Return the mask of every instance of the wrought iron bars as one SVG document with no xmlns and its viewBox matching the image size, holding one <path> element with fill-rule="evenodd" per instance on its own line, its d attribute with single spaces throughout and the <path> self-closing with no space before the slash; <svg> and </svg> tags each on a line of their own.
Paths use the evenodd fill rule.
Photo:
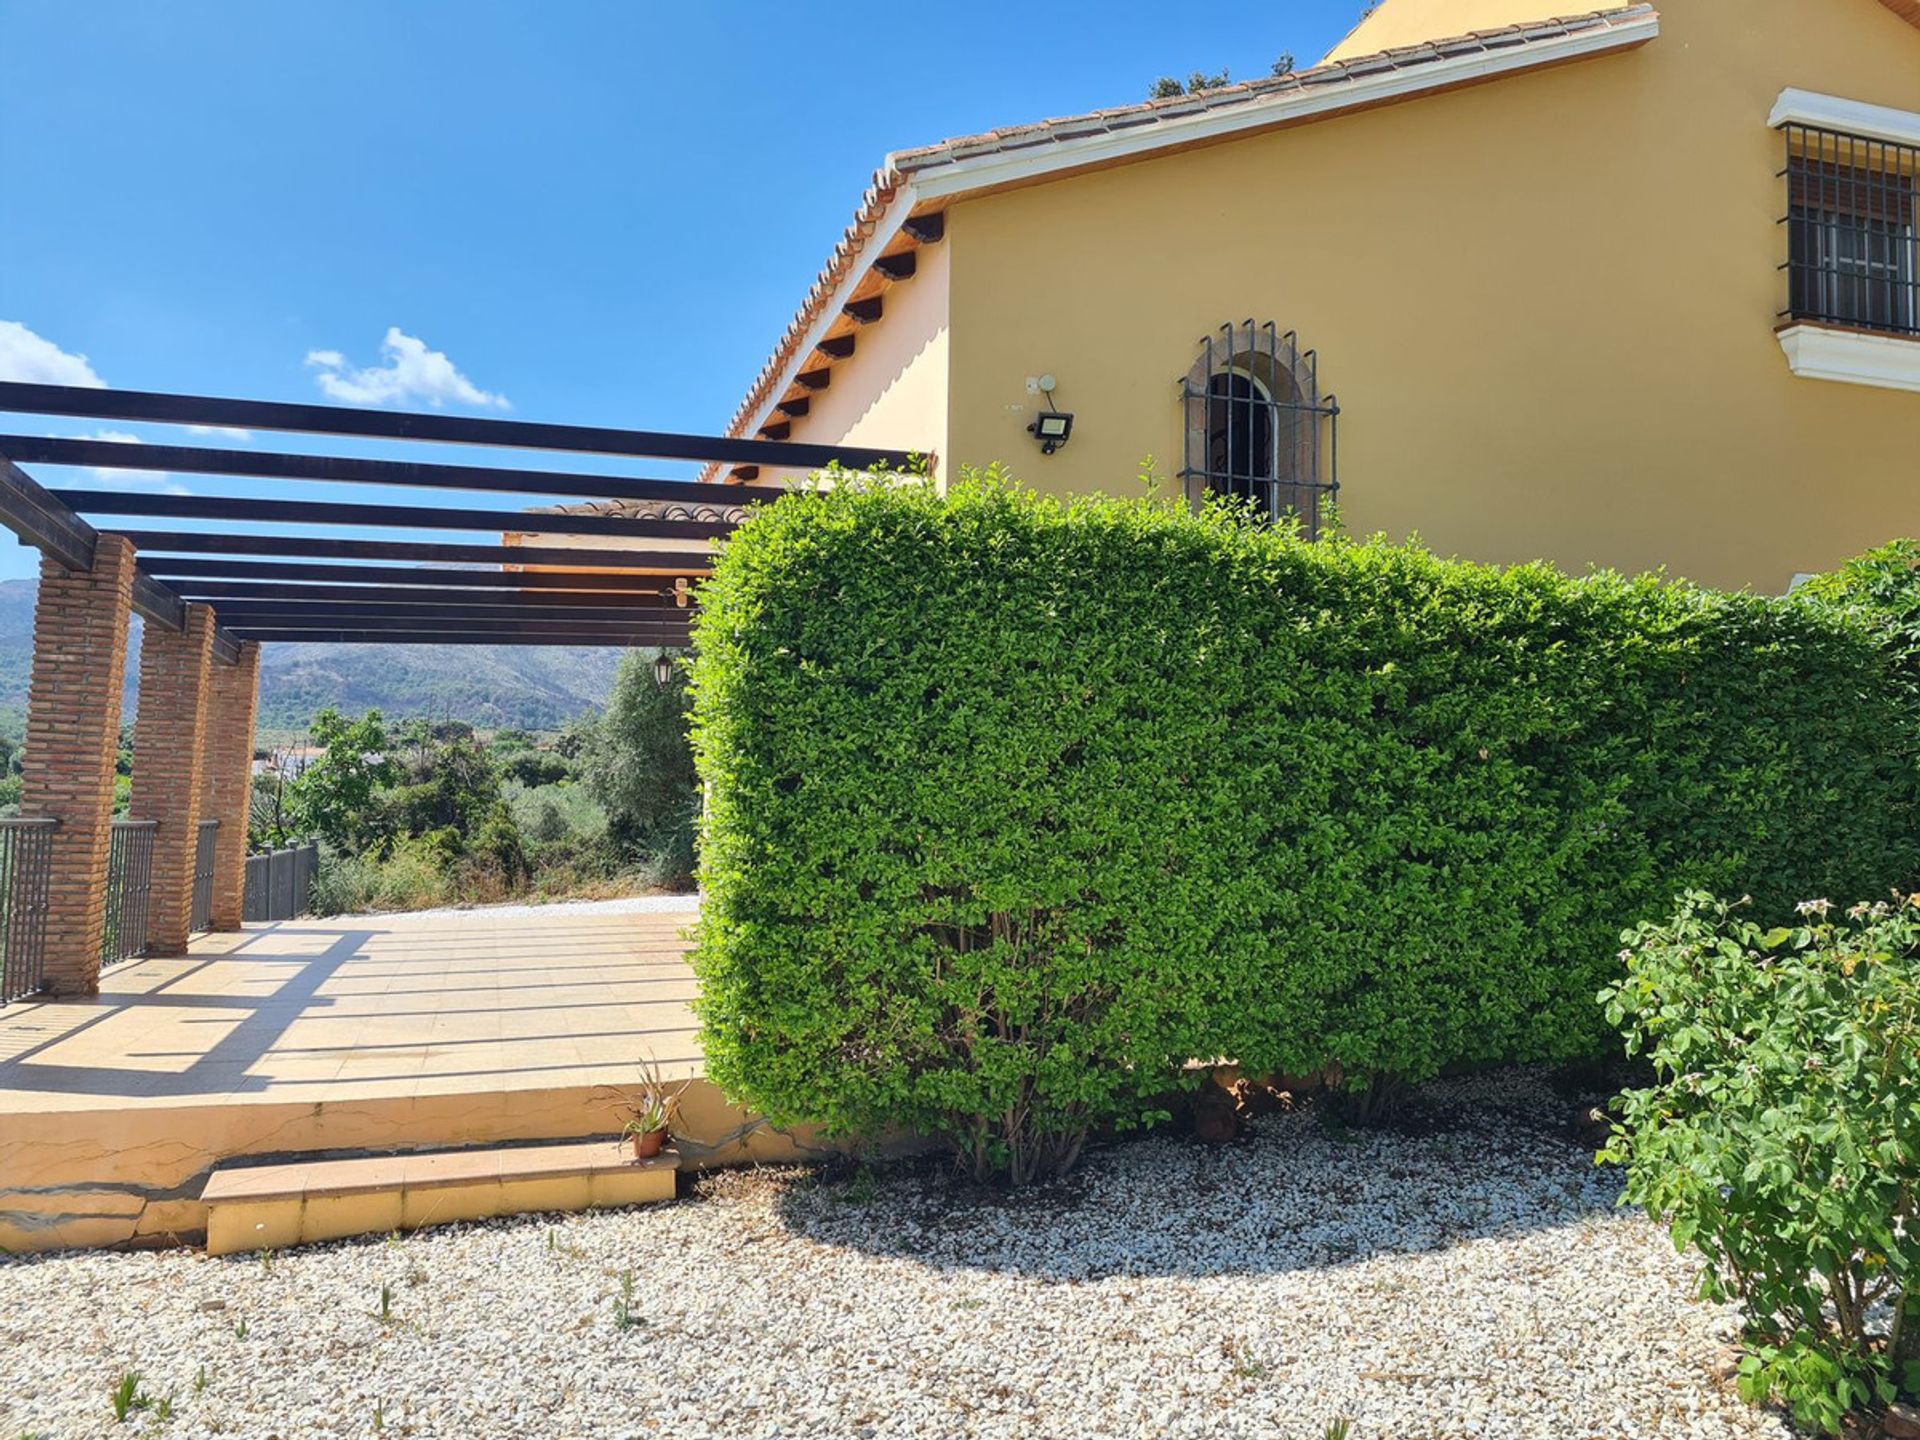
<svg viewBox="0 0 1920 1440">
<path fill-rule="evenodd" d="M 216 819 L 198 821 L 191 901 L 190 932 L 204 932 L 211 929 L 211 919 L 216 850 L 220 822 Z"/>
<path fill-rule="evenodd" d="M 52 838 L 58 822 L 49 818 L 0 818 L 0 1004 L 6 1004 L 40 990 L 44 982 L 44 946 Z"/>
<path fill-rule="evenodd" d="M 1787 302 L 1781 318 L 1902 335 L 1920 334 L 1920 232 L 1916 232 L 1920 149 L 1873 138 L 1793 124 L 1782 127 L 1786 143 L 1787 212 L 1781 223 L 1787 231 Z"/>
<path fill-rule="evenodd" d="M 1316 351 L 1300 349 L 1296 332 L 1279 333 L 1273 321 L 1258 325 L 1251 318 L 1201 338 L 1201 355 L 1182 384 L 1186 412 L 1184 462 L 1180 477 L 1190 503 L 1210 492 L 1246 501 L 1257 515 L 1271 522 L 1294 516 L 1307 538 L 1318 537 L 1323 499 L 1337 493 L 1337 398 L 1319 394 Z"/>
<path fill-rule="evenodd" d="M 105 924 L 101 955 L 103 966 L 144 955 L 148 947 L 148 923 L 154 839 L 158 821 L 115 820 L 111 826 Z"/>
</svg>

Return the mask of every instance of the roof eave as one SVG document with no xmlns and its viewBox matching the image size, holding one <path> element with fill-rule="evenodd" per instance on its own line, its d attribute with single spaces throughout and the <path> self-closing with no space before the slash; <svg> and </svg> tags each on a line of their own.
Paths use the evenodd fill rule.
<svg viewBox="0 0 1920 1440">
<path fill-rule="evenodd" d="M 810 318 L 776 348 L 781 360 L 764 368 L 727 433 L 753 434 L 770 421 L 784 393 L 831 328 L 872 265 L 917 209 L 987 192 L 1036 183 L 1131 160 L 1293 126 L 1325 116 L 1362 110 L 1507 76 L 1643 46 L 1659 36 L 1659 13 L 1649 7 L 1645 13 L 1565 34 L 1501 45 L 1492 43 L 1404 68 L 1389 67 L 1323 84 L 1260 94 L 1244 103 L 1207 108 L 1110 130 L 952 159 L 937 147 L 889 154 L 869 194 L 893 192 L 877 212 L 863 208 L 854 225 L 865 233 L 850 255 L 835 257 L 845 267 L 825 297 L 807 307 Z"/>
</svg>

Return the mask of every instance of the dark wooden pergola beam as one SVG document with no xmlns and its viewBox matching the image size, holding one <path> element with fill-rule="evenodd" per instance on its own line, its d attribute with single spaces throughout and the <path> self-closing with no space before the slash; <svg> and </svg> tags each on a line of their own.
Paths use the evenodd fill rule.
<svg viewBox="0 0 1920 1440">
<path fill-rule="evenodd" d="M 135 447 L 120 442 L 0 434 L 0 452 L 20 463 L 86 466 L 135 471 L 500 492 L 599 499 L 678 502 L 707 505 L 741 505 L 778 499 L 782 488 L 457 465 L 146 444 Z"/>
<path fill-rule="evenodd" d="M 248 602 L 321 602 L 380 605 L 402 610 L 414 607 L 446 607 L 466 609 L 507 608 L 530 613 L 608 611 L 617 614 L 679 608 L 671 586 L 642 590 L 563 591 L 547 589 L 519 592 L 480 588 L 414 588 L 396 585 L 297 584 L 228 580 L 188 580 L 177 583 L 182 597 L 188 601 L 247 607 Z"/>
<path fill-rule="evenodd" d="M 823 468 L 837 461 L 851 468 L 905 468 L 907 452 L 847 446 L 801 444 L 778 446 L 755 440 L 430 413 L 393 411 L 0 381 L 0 411 L 117 420 L 558 451 L 702 462 L 749 463 L 805 469 Z"/>
<path fill-rule="evenodd" d="M 345 628 L 332 630 L 291 630 L 266 626 L 235 631 L 243 641 L 301 643 L 462 645 L 687 649 L 691 643 L 690 636 L 673 636 L 655 639 L 559 634 L 550 635 L 500 634 L 463 632 L 370 630 Z"/>
<path fill-rule="evenodd" d="M 703 575 L 711 569 L 712 555 L 703 552 L 602 550 L 562 547 L 368 540 L 322 537 L 186 532 L 121 531 L 142 553 L 172 551 L 186 554 L 243 555 L 303 559 L 393 560 L 419 565 L 456 564 L 541 565 L 620 570 L 664 570 L 676 574 Z M 163 568 L 168 562 L 156 556 L 154 564 Z"/>
<path fill-rule="evenodd" d="M 671 582 L 667 577 L 635 573 L 611 573 L 482 570 L 411 565 L 361 565 L 164 556 L 152 556 L 145 562 L 157 577 L 165 578 L 182 593 L 196 592 L 223 581 L 273 581 L 272 590 L 282 592 L 289 582 L 326 582 L 421 588 L 470 587 L 515 590 L 606 592 L 621 594 L 671 594 Z"/>
<path fill-rule="evenodd" d="M 250 597 L 225 597 L 218 602 L 221 614 L 233 623 L 264 617 L 296 619 L 320 615 L 343 621 L 371 617 L 413 617 L 439 623 L 457 623 L 472 619 L 547 621 L 555 623 L 613 623 L 637 627 L 673 625 L 685 626 L 685 615 L 675 606 L 600 605 L 562 606 L 495 599 L 488 602 L 451 602 L 382 600 L 362 595 L 334 599 L 266 600 Z"/>
<path fill-rule="evenodd" d="M 639 519 L 622 516 L 537 513 L 325 502 L 62 489 L 49 492 L 79 514 L 420 529 L 477 530 L 569 535 L 604 535 L 634 538 L 711 540 L 730 534 L 736 525 L 729 521 Z"/>
<path fill-rule="evenodd" d="M 98 532 L 52 491 L 41 486 L 6 455 L 0 452 L 0 522 L 24 542 L 72 571 L 83 572 L 92 569 Z M 178 633 L 185 625 L 184 602 L 174 590 L 140 568 L 133 579 L 132 609 L 148 622 Z M 216 626 L 214 641 L 215 653 L 228 662 L 239 659 L 239 647 L 233 636 Z"/>
<path fill-rule="evenodd" d="M 613 620 L 576 620 L 564 616 L 551 619 L 511 617 L 479 617 L 365 614 L 338 609 L 316 609 L 284 614 L 263 610 L 231 610 L 227 621 L 238 635 L 260 627 L 287 630 L 348 628 L 371 632 L 390 630 L 425 632 L 512 634 L 582 634 L 641 637 L 674 636 L 689 633 L 688 622 Z"/>
</svg>

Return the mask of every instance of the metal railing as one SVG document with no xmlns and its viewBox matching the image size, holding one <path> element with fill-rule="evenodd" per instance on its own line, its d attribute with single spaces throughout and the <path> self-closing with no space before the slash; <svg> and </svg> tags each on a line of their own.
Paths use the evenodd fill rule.
<svg viewBox="0 0 1920 1440">
<path fill-rule="evenodd" d="M 190 921 L 190 932 L 202 932 L 210 930 L 217 842 L 220 821 L 213 819 L 200 821 L 198 825 L 193 876 Z"/>
<path fill-rule="evenodd" d="M 268 922 L 295 918 L 309 912 L 318 865 L 318 844 L 308 843 L 248 857 L 246 863 L 243 917 L 246 922 Z"/>
<path fill-rule="evenodd" d="M 103 965 L 110 965 L 143 955 L 148 947 L 148 925 L 154 839 L 157 821 L 114 820 L 111 826 L 106 914 L 101 956 Z"/>
<path fill-rule="evenodd" d="M 0 818 L 0 1005 L 38 991 L 44 983 L 44 950 L 52 839 L 58 822 L 49 818 Z"/>
</svg>

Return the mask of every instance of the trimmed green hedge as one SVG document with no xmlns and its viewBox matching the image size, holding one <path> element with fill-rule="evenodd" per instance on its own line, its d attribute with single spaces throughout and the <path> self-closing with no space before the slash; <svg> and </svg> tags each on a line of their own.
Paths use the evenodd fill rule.
<svg viewBox="0 0 1920 1440">
<path fill-rule="evenodd" d="M 713 1078 L 772 1117 L 858 1131 L 897 1125 L 952 1138 L 980 1170 L 1023 1179 L 1071 1164 L 1088 1126 L 1146 1118 L 1183 1060 L 1232 1056 L 1252 1071 L 1425 1079 L 1447 1067 L 1598 1054 L 1608 1034 L 1595 993 L 1614 974 L 1620 929 L 1692 889 L 1754 894 L 1764 913 L 1809 896 L 1879 894 L 1916 873 L 1914 773 L 1881 743 L 1908 722 L 1866 622 L 1821 604 L 1712 593 L 1651 578 L 1569 577 L 1541 564 L 1498 570 L 1379 541 L 1304 541 L 1217 511 L 1197 517 L 1165 503 L 1039 500 L 988 473 L 937 497 L 925 487 L 854 485 L 781 499 L 739 529 L 703 592 L 694 675 L 696 753 L 709 792 L 702 847 L 701 1010 Z"/>
</svg>

